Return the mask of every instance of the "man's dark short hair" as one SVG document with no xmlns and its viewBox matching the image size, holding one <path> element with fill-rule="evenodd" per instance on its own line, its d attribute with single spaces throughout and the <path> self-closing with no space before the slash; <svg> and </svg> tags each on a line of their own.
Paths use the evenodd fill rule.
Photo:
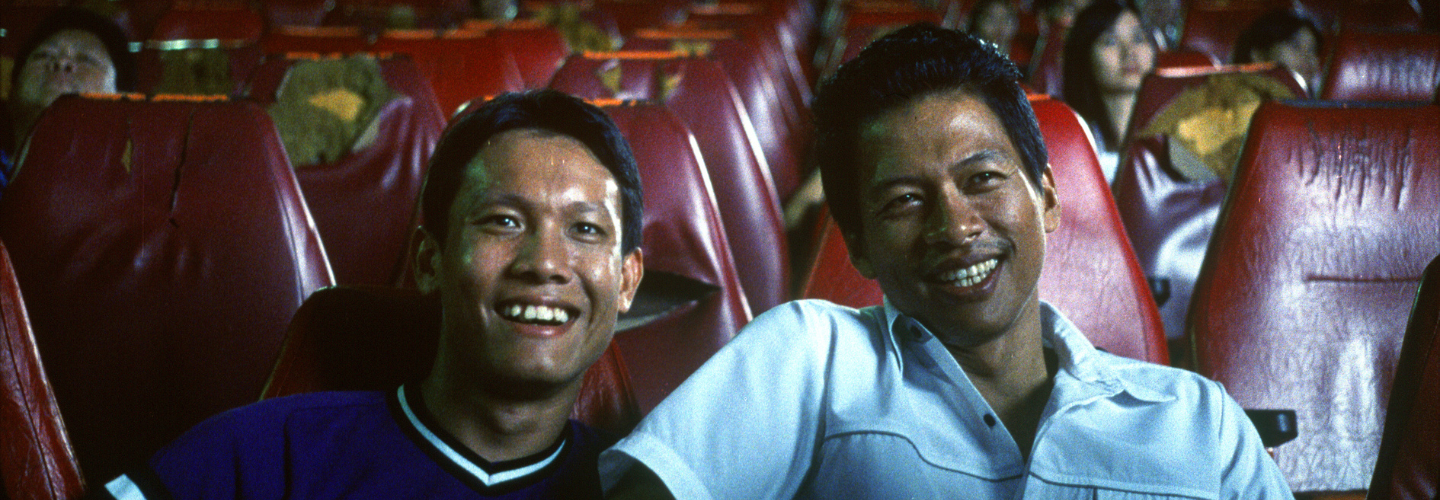
<svg viewBox="0 0 1440 500">
<path fill-rule="evenodd" d="M 578 98 L 550 89 L 501 94 L 474 110 L 464 112 L 445 132 L 431 158 L 422 195 L 421 208 L 426 230 L 443 246 L 447 237 L 450 211 L 468 167 L 491 138 L 504 132 L 519 129 L 536 129 L 573 138 L 585 145 L 613 176 L 619 188 L 622 208 L 622 251 L 627 254 L 641 245 L 643 218 L 642 191 L 638 169 L 629 146 L 612 120 L 600 109 Z"/>
<path fill-rule="evenodd" d="M 1253 51 L 1267 52 L 1277 45 L 1291 39 L 1302 29 L 1309 30 L 1314 37 L 1318 48 L 1324 41 L 1323 35 L 1313 21 L 1289 9 L 1280 8 L 1270 11 L 1258 18 L 1238 37 L 1232 56 L 1232 63 L 1243 64 L 1256 62 L 1251 55 Z"/>
<path fill-rule="evenodd" d="M 817 89 L 812 107 L 817 128 L 815 151 L 832 216 L 846 236 L 860 236 L 861 222 L 859 203 L 865 169 L 858 163 L 858 139 L 862 127 L 886 112 L 926 96 L 946 91 L 965 90 L 978 96 L 999 117 L 1031 181 L 1039 188 L 1048 159 L 1036 118 L 1024 91 L 1019 84 L 1020 70 L 991 44 L 966 33 L 925 24 L 917 24 L 903 28 L 870 44 L 853 60 L 843 65 Z"/>
<path fill-rule="evenodd" d="M 58 10 L 45 18 L 21 47 L 15 60 L 15 67 L 12 74 L 11 89 L 18 89 L 21 70 L 31 54 L 44 42 L 60 31 L 71 30 L 79 30 L 94 34 L 104 45 L 115 70 L 115 82 L 116 90 L 122 92 L 133 92 L 136 87 L 136 64 L 134 55 L 130 51 L 129 40 L 124 30 L 111 20 L 93 12 L 79 8 L 67 7 Z"/>
</svg>

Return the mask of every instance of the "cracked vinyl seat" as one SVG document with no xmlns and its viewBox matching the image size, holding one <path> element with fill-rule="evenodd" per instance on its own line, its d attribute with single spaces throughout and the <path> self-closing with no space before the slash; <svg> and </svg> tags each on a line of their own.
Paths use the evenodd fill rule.
<svg viewBox="0 0 1440 500">
<path fill-rule="evenodd" d="M 1275 449 L 1275 459 L 1296 493 L 1355 491 L 1369 486 L 1406 320 L 1423 269 L 1440 248 L 1440 106 L 1361 106 L 1356 103 L 1263 103 L 1254 118 L 1242 156 L 1194 290 L 1187 333 L 1193 337 L 1200 373 L 1222 383 L 1243 408 L 1296 410 L 1299 438 Z"/>
<path fill-rule="evenodd" d="M 323 249 L 268 115 L 254 104 L 165 96 L 152 97 L 108 95 L 92 98 L 64 96 L 49 107 L 37 123 L 27 155 L 0 203 L 0 238 L 8 245 L 40 352 L 87 484 L 98 485 L 145 459 L 193 425 L 218 412 L 255 401 L 278 352 L 286 324 L 308 294 L 333 282 Z"/>
</svg>

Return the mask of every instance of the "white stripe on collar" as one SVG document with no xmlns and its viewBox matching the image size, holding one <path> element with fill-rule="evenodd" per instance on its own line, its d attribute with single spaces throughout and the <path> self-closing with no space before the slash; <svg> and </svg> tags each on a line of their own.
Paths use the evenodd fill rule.
<svg viewBox="0 0 1440 500">
<path fill-rule="evenodd" d="M 420 434 L 426 440 L 453 463 L 472 475 L 487 487 L 524 477 L 540 470 L 554 462 L 562 453 L 566 443 L 562 443 L 550 456 L 533 464 L 520 468 L 498 472 L 494 474 L 488 473 L 447 444 L 423 424 L 414 412 L 408 403 L 408 399 L 405 394 L 405 387 L 401 386 L 398 390 L 398 397 L 401 408 L 408 420 Z"/>
</svg>

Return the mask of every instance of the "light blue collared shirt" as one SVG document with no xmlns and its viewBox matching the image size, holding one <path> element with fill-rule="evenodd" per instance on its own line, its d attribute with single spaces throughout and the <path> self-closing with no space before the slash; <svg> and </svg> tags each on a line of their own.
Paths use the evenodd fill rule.
<svg viewBox="0 0 1440 500">
<path fill-rule="evenodd" d="M 1293 497 L 1242 410 L 1218 384 L 1190 372 L 1114 356 L 1095 349 L 1058 310 L 1042 302 L 1043 342 L 1056 353 L 1061 364 L 1027 464 L 1010 434 L 942 343 L 920 324 L 888 305 L 857 310 L 809 299 L 790 303 L 758 317 L 648 416 L 632 435 L 601 455 L 601 476 L 608 489 L 636 459 L 646 464 L 679 499 L 834 498 L 952 498 L 1007 499 L 1181 498 L 1288 499 Z"/>
</svg>

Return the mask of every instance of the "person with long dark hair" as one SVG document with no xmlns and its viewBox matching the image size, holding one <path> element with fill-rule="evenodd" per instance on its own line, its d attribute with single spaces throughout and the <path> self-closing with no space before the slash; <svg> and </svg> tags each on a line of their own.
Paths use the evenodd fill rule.
<svg viewBox="0 0 1440 500">
<path fill-rule="evenodd" d="M 1090 124 L 1107 180 L 1112 180 L 1118 161 L 1118 154 L 1143 77 L 1153 69 L 1156 48 L 1141 25 L 1139 14 L 1132 6 L 1113 0 L 1098 0 L 1079 13 L 1066 40 L 1063 56 L 1063 97 Z"/>
</svg>

